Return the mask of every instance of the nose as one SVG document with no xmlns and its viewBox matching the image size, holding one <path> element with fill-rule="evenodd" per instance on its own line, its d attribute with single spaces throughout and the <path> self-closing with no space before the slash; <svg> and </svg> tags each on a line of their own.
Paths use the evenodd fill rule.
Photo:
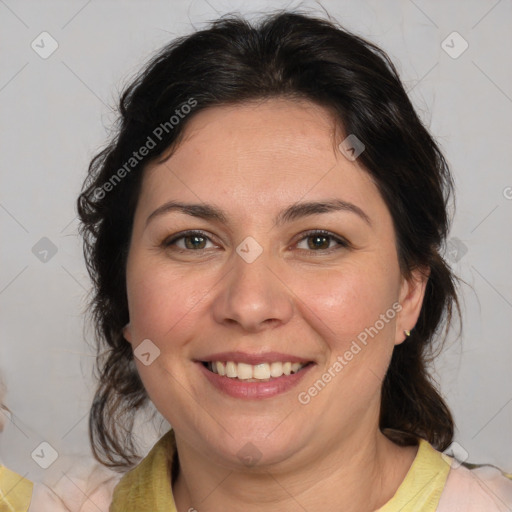
<svg viewBox="0 0 512 512">
<path fill-rule="evenodd" d="M 244 331 L 251 332 L 258 332 L 286 324 L 293 316 L 293 296 L 290 291 L 278 276 L 277 272 L 273 271 L 264 253 L 255 261 L 248 263 L 236 254 L 233 255 L 233 266 L 221 282 L 212 305 L 215 322 L 231 327 L 235 326 Z"/>
</svg>

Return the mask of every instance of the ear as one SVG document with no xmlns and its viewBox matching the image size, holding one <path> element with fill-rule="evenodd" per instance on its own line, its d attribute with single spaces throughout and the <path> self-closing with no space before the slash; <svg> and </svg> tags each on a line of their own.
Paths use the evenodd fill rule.
<svg viewBox="0 0 512 512">
<path fill-rule="evenodd" d="M 413 329 L 419 317 L 430 272 L 429 267 L 424 267 L 413 270 L 411 274 L 408 278 L 402 278 L 402 282 L 400 287 L 399 302 L 402 308 L 397 318 L 395 336 L 395 345 L 401 344 L 407 337 L 404 331 Z"/>
<path fill-rule="evenodd" d="M 131 345 L 133 342 L 133 338 L 132 336 L 131 327 L 130 323 L 128 323 L 123 327 L 122 334 L 123 332 L 123 336 Z"/>
</svg>

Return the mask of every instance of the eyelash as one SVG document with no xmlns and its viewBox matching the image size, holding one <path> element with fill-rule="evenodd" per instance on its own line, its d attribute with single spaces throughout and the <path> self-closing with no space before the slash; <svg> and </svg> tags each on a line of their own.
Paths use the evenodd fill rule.
<svg viewBox="0 0 512 512">
<path fill-rule="evenodd" d="M 296 245 L 303 241 L 315 236 L 325 237 L 337 243 L 339 247 L 331 247 L 327 249 L 311 250 L 313 249 L 299 249 L 299 250 L 311 253 L 329 253 L 340 248 L 349 248 L 350 246 L 349 242 L 342 238 L 326 230 L 311 230 L 302 234 L 302 237 L 293 245 Z M 161 245 L 165 248 L 169 248 L 176 244 L 179 241 L 189 237 L 198 236 L 206 239 L 210 242 L 213 243 L 210 237 L 205 232 L 198 230 L 193 230 L 191 231 L 186 231 L 173 236 L 164 240 Z M 195 250 L 178 247 L 177 250 L 183 252 L 193 253 L 195 252 L 199 253 L 208 249 L 199 249 Z"/>
</svg>

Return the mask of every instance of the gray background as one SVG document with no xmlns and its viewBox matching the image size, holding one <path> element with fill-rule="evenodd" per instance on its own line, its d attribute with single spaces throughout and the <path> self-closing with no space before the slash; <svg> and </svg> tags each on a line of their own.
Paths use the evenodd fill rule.
<svg viewBox="0 0 512 512">
<path fill-rule="evenodd" d="M 319 3 L 307 2 L 253 1 L 250 6 L 240 1 L 28 1 L 0 0 L 0 37 L 2 50 L 0 72 L 1 142 L 0 243 L 0 369 L 8 388 L 6 403 L 13 413 L 0 440 L 0 459 L 19 473 L 35 479 L 43 472 L 30 455 L 42 440 L 50 443 L 59 454 L 88 454 L 87 413 L 92 396 L 90 331 L 84 330 L 84 313 L 89 282 L 83 264 L 74 203 L 90 160 L 106 139 L 119 92 L 152 53 L 173 38 L 230 11 L 252 12 L 299 6 L 321 14 Z M 454 269 L 468 283 L 462 288 L 465 328 L 461 341 L 452 336 L 446 351 L 437 361 L 435 374 L 455 416 L 458 428 L 455 438 L 472 462 L 490 462 L 512 471 L 512 339 L 512 282 L 511 259 L 512 177 L 511 170 L 512 100 L 512 4 L 510 0 L 429 2 L 417 0 L 360 1 L 324 0 L 321 4 L 346 27 L 382 46 L 394 60 L 419 112 L 443 148 L 454 173 L 459 198 L 447 255 Z M 46 30 L 60 46 L 45 60 L 30 46 Z M 159 432 L 148 429 L 142 436 L 148 448 Z M 465 42 L 453 33 L 458 32 L 470 47 L 455 59 Z"/>
</svg>

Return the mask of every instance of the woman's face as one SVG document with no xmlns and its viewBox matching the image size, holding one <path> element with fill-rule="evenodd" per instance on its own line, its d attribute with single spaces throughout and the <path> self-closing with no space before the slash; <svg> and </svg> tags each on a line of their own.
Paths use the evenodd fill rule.
<svg viewBox="0 0 512 512">
<path fill-rule="evenodd" d="M 325 455 L 345 441 L 363 439 L 377 432 L 381 386 L 394 346 L 406 339 L 403 330 L 413 328 L 419 313 L 425 284 L 424 279 L 403 280 L 399 269 L 392 218 L 378 190 L 366 172 L 337 148 L 342 138 L 327 110 L 312 103 L 275 99 L 213 108 L 198 113 L 188 124 L 183 141 L 168 161 L 146 168 L 135 218 L 127 266 L 127 282 L 130 322 L 123 333 L 135 350 L 137 367 L 151 400 L 176 431 L 177 438 L 195 451 L 229 468 L 245 464 L 306 463 L 313 457 Z"/>
</svg>

